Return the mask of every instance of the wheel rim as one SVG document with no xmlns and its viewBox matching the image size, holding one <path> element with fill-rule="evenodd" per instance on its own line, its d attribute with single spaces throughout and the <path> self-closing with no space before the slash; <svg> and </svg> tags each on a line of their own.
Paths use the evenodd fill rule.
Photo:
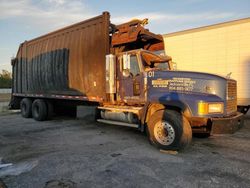
<svg viewBox="0 0 250 188">
<path fill-rule="evenodd" d="M 175 131 L 171 124 L 165 121 L 159 121 L 159 123 L 158 121 L 154 127 L 154 134 L 156 139 L 160 144 L 164 145 L 168 145 L 172 144 L 175 138 Z"/>
</svg>

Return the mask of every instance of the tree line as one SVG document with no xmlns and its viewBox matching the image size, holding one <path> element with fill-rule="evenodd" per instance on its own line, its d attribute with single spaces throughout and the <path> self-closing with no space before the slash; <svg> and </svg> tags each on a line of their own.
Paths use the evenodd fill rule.
<svg viewBox="0 0 250 188">
<path fill-rule="evenodd" d="M 12 84 L 12 75 L 9 71 L 5 70 L 2 70 L 0 74 L 0 88 L 11 88 Z"/>
</svg>

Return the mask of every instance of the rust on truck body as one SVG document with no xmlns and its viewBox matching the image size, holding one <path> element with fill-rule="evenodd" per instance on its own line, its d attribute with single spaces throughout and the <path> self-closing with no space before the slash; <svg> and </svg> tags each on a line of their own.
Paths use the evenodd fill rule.
<svg viewBox="0 0 250 188">
<path fill-rule="evenodd" d="M 144 28 L 144 24 L 145 26 L 148 22 L 148 19 L 140 20 L 135 19 L 129 22 L 114 26 L 113 24 L 113 32 L 111 44 L 112 44 L 112 48 L 114 49 L 115 53 L 142 48 L 143 49 L 153 51 L 160 50 L 164 50 L 163 37 L 160 35 L 155 34 Z"/>
<path fill-rule="evenodd" d="M 26 118 L 31 117 L 38 121 L 43 121 L 52 117 L 54 106 L 56 112 L 60 106 L 68 106 L 73 113 L 78 105 L 92 105 L 98 107 L 96 115 L 97 121 L 104 123 L 133 127 L 143 131 L 147 128 L 150 142 L 163 149 L 182 149 L 191 143 L 192 132 L 210 134 L 228 132 L 232 133 L 243 124 L 242 114 L 236 112 L 237 108 L 237 86 L 236 81 L 222 76 L 207 73 L 184 71 L 174 71 L 170 56 L 159 55 L 164 48 L 162 36 L 155 34 L 144 28 L 148 20 L 133 20 L 124 24 L 116 25 L 110 23 L 110 17 L 108 12 L 104 12 L 102 15 L 56 31 L 21 44 L 16 58 L 12 60 L 13 70 L 13 87 L 10 108 L 15 109 L 21 108 L 22 116 Z"/>
<path fill-rule="evenodd" d="M 20 45 L 16 58 L 12 61 L 14 77 L 13 84 L 13 96 L 22 97 L 31 97 L 38 96 L 50 98 L 65 98 L 102 102 L 110 100 L 105 92 L 105 56 L 111 52 L 117 54 L 124 51 L 141 48 L 153 51 L 164 49 L 163 40 L 162 36 L 153 33 L 143 27 L 147 20 L 135 20 L 119 25 L 110 24 L 110 16 L 108 12 L 104 12 L 102 15 L 92 18 L 47 34 L 25 42 Z"/>
<path fill-rule="evenodd" d="M 32 94 L 32 93 L 41 94 L 54 94 L 77 95 L 81 95 L 89 97 L 94 96 L 101 99 L 105 97 L 105 88 L 103 83 L 105 82 L 105 71 L 101 71 L 105 69 L 105 55 L 109 53 L 110 46 L 109 43 L 109 13 L 105 11 L 102 15 L 47 34 L 29 41 L 26 41 L 20 45 L 17 55 L 17 59 L 14 63 L 13 70 L 15 76 L 13 93 Z"/>
</svg>

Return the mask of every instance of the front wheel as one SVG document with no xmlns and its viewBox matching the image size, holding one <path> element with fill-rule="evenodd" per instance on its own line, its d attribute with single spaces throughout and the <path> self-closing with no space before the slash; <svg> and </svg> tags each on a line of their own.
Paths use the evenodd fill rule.
<svg viewBox="0 0 250 188">
<path fill-rule="evenodd" d="M 191 143 L 192 137 L 192 130 L 190 125 L 188 121 L 184 116 L 179 113 L 175 111 L 169 110 L 159 110 L 154 113 L 151 117 L 148 123 L 148 134 L 149 140 L 152 144 L 161 149 L 168 150 L 180 150 L 185 148 Z"/>
</svg>

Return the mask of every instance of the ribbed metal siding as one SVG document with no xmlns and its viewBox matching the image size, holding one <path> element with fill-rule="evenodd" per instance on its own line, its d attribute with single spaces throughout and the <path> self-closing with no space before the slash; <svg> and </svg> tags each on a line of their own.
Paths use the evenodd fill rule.
<svg viewBox="0 0 250 188">
<path fill-rule="evenodd" d="M 85 95 L 89 97 L 105 97 L 105 55 L 109 53 L 109 13 L 105 12 L 102 15 L 73 25 L 45 35 L 24 43 L 20 47 L 17 56 L 18 60 L 14 67 L 14 93 L 46 93 Z"/>
</svg>

